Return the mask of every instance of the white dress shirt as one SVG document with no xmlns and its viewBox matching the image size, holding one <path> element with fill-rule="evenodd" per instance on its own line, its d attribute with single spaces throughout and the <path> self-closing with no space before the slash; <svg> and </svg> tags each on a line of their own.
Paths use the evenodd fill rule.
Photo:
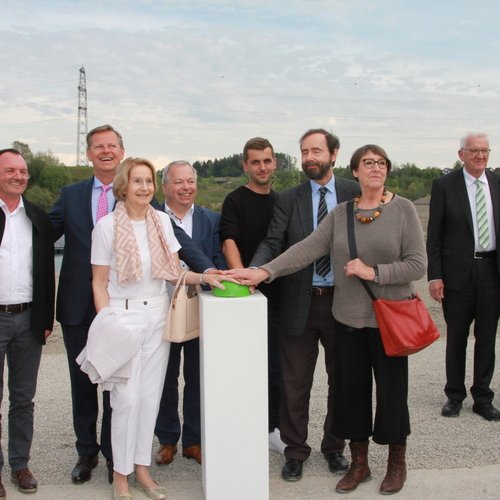
<svg viewBox="0 0 500 500">
<path fill-rule="evenodd" d="M 11 213 L 3 200 L 0 199 L 0 206 L 5 214 L 5 226 L 0 248 L 0 304 L 4 305 L 25 303 L 32 302 L 33 294 L 33 274 L 32 221 L 27 217 L 22 197 L 17 208 Z"/>
</svg>

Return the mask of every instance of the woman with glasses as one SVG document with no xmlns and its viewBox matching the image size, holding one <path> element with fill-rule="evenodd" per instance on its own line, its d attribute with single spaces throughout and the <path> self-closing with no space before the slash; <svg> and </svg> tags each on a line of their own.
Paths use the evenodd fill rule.
<svg viewBox="0 0 500 500">
<path fill-rule="evenodd" d="M 420 279 L 426 271 L 426 258 L 423 232 L 415 207 L 410 201 L 387 190 L 385 183 L 392 165 L 385 151 L 378 145 L 365 145 L 354 152 L 350 164 L 351 172 L 360 184 L 361 194 L 352 201 L 339 204 L 324 220 L 310 236 L 293 246 L 274 260 L 258 269 L 234 271 L 232 275 L 246 284 L 255 285 L 264 280 L 270 281 L 302 269 L 325 254 L 330 253 L 334 269 L 335 287 L 333 314 L 335 321 L 335 376 L 333 422 L 332 434 L 349 440 L 352 461 L 349 470 L 336 486 L 336 492 L 343 493 L 351 491 L 371 477 L 368 461 L 368 446 L 370 435 L 376 444 L 389 445 L 387 472 L 380 488 L 382 494 L 394 494 L 402 488 L 406 479 L 406 439 L 410 432 L 408 404 L 408 357 L 389 357 L 385 354 L 370 299 L 358 278 L 368 281 L 375 296 L 392 300 L 411 298 L 415 293 L 412 281 Z M 353 218 L 358 257 L 351 260 L 347 234 L 348 216 Z M 376 380 L 376 400 L 375 419 L 372 414 L 372 376 Z M 348 203 L 353 203 L 353 212 L 348 212 Z"/>
</svg>

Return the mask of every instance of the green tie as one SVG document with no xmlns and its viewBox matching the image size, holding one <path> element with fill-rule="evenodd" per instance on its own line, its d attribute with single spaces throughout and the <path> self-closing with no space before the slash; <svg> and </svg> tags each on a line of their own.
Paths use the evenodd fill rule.
<svg viewBox="0 0 500 500">
<path fill-rule="evenodd" d="M 478 230 L 479 245 L 483 248 L 487 248 L 489 244 L 489 233 L 488 220 L 486 206 L 486 199 L 482 183 L 478 178 L 474 182 L 476 185 L 476 194 L 475 198 L 476 206 L 476 218 Z"/>
</svg>

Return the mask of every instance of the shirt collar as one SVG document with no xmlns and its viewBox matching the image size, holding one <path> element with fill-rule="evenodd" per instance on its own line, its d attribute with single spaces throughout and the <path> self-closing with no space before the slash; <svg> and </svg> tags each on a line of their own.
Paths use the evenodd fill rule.
<svg viewBox="0 0 500 500">
<path fill-rule="evenodd" d="M 328 183 L 324 186 L 322 186 L 315 181 L 311 179 L 310 181 L 311 187 L 313 194 L 317 194 L 320 188 L 322 187 L 326 187 L 329 192 L 334 193 L 335 191 L 335 175 L 332 175 L 332 176 Z"/>
<path fill-rule="evenodd" d="M 10 212 L 7 206 L 7 205 L 1 197 L 0 200 L 0 208 L 1 208 L 7 213 L 13 213 L 20 209 L 24 209 L 25 211 L 24 199 L 23 201 L 23 196 L 21 196 L 18 204 L 14 212 Z"/>
<path fill-rule="evenodd" d="M 183 219 L 179 219 L 176 214 L 172 211 L 165 201 L 165 210 L 168 215 L 172 217 L 176 220 L 182 221 L 186 216 L 191 215 L 194 211 L 194 204 L 190 207 L 182 218 Z"/>
<path fill-rule="evenodd" d="M 93 190 L 94 189 L 101 189 L 101 185 L 102 186 L 106 185 L 98 179 L 98 178 L 94 176 Z M 113 184 L 113 182 L 108 185 L 111 185 L 112 187 Z"/>
<path fill-rule="evenodd" d="M 467 172 L 465 168 L 463 170 L 465 181 L 467 185 L 468 186 L 473 185 L 476 180 L 480 180 L 481 182 L 486 184 L 487 183 L 487 179 L 485 171 L 483 171 L 483 172 L 479 178 L 476 178 Z"/>
</svg>

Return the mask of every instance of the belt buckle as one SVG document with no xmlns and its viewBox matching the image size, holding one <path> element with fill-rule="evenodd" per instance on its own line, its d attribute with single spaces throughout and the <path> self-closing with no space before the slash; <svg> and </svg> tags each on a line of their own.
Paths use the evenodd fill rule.
<svg viewBox="0 0 500 500">
<path fill-rule="evenodd" d="M 474 252 L 474 259 L 478 260 L 482 260 L 483 258 L 484 257 L 476 254 L 478 254 L 481 252 Z"/>
</svg>

